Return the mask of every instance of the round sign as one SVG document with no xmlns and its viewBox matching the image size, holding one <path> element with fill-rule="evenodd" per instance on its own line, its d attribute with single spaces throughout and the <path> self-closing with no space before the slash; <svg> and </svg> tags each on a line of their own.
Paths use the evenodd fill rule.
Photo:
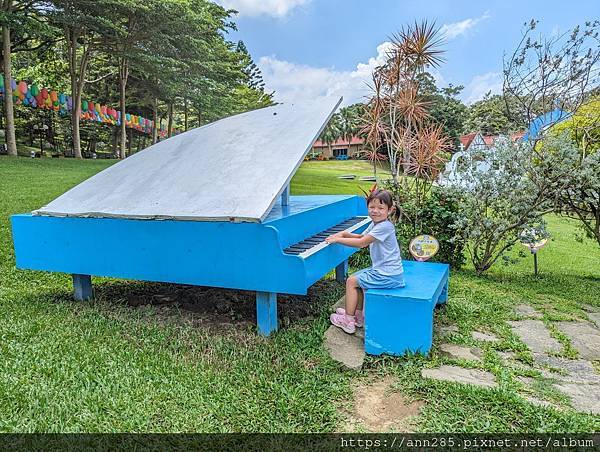
<svg viewBox="0 0 600 452">
<path fill-rule="evenodd" d="M 520 235 L 520 240 L 521 244 L 529 248 L 532 253 L 535 253 L 546 244 L 548 240 L 545 234 L 537 229 L 532 228 L 522 231 Z"/>
<path fill-rule="evenodd" d="M 411 240 L 409 246 L 409 250 L 412 256 L 418 261 L 425 261 L 429 259 L 435 255 L 439 250 L 439 244 L 438 240 L 434 237 L 430 235 L 419 235 Z"/>
</svg>

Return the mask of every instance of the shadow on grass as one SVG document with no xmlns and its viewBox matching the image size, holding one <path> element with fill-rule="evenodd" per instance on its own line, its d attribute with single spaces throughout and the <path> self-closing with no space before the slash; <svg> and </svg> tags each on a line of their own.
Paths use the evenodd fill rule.
<svg viewBox="0 0 600 452">
<path fill-rule="evenodd" d="M 225 332 L 231 328 L 256 330 L 256 301 L 255 292 L 249 291 L 166 283 L 114 280 L 104 281 L 94 281 L 94 304 L 104 311 L 112 307 L 124 309 L 132 313 L 142 311 L 153 312 L 161 323 L 166 320 Z M 333 280 L 321 280 L 309 288 L 307 295 L 296 295 L 278 294 L 278 315 L 280 328 L 303 324 L 328 312 L 332 304 L 330 300 L 340 295 L 342 285 Z M 60 290 L 43 294 L 55 302 L 78 306 L 79 302 L 75 302 L 72 293 Z"/>
</svg>

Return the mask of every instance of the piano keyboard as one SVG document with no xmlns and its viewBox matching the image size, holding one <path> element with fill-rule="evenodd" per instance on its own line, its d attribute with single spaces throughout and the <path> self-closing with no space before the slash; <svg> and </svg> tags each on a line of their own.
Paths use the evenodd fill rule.
<svg viewBox="0 0 600 452">
<path fill-rule="evenodd" d="M 370 223 L 371 219 L 367 216 L 358 216 L 346 220 L 328 229 L 301 241 L 287 248 L 282 251 L 286 254 L 298 255 L 305 258 L 317 252 L 328 245 L 330 245 L 324 239 L 335 233 L 343 231 L 351 232 L 358 229 L 364 225 Z"/>
</svg>

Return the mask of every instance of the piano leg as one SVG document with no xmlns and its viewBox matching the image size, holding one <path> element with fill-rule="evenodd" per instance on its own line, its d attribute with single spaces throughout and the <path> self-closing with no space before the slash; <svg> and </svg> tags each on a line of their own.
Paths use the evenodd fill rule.
<svg viewBox="0 0 600 452">
<path fill-rule="evenodd" d="M 265 336 L 269 336 L 274 331 L 278 330 L 277 309 L 277 293 L 271 292 L 256 292 L 257 323 L 259 334 Z"/>
<path fill-rule="evenodd" d="M 89 300 L 93 298 L 93 289 L 90 275 L 72 274 L 74 290 L 74 298 L 79 301 L 84 301 Z"/>
<path fill-rule="evenodd" d="M 336 280 L 343 283 L 345 282 L 348 272 L 348 260 L 345 260 L 337 266 L 336 267 L 335 271 L 336 275 Z"/>
</svg>

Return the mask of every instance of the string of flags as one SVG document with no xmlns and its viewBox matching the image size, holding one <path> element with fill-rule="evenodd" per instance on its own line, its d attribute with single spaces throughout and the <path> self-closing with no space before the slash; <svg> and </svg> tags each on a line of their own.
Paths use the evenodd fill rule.
<svg viewBox="0 0 600 452">
<path fill-rule="evenodd" d="M 62 115 L 70 114 L 73 108 L 73 99 L 69 95 L 45 88 L 41 88 L 35 84 L 29 84 L 25 81 L 16 81 L 12 78 L 11 83 L 13 94 L 13 101 L 17 104 L 42 109 L 52 110 Z M 92 101 L 82 100 L 80 119 L 120 126 L 122 118 L 121 111 Z M 125 113 L 125 126 L 152 135 L 154 121 L 137 115 Z M 5 89 L 4 76 L 0 73 L 0 97 L 4 97 Z M 159 136 L 165 137 L 167 133 L 165 125 L 160 124 L 158 131 Z"/>
</svg>

